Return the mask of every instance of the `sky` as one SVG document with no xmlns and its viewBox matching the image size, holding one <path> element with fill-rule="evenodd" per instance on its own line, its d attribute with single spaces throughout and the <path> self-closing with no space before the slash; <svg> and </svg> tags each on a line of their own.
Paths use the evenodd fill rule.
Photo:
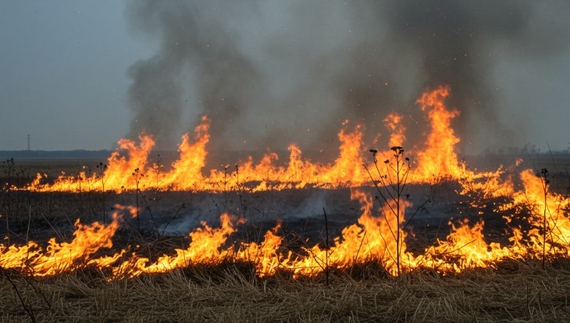
<svg viewBox="0 0 570 323">
<path fill-rule="evenodd" d="M 27 150 L 27 135 L 30 134 L 31 150 L 64 150 L 83 149 L 90 150 L 111 149 L 119 138 L 128 133 L 129 117 L 125 98 L 129 83 L 126 72 L 129 66 L 138 59 L 152 54 L 152 42 L 144 42 L 129 34 L 128 26 L 124 17 L 125 1 L 22 1 L 2 0 L 0 4 L 0 109 L 0 150 Z"/>
<path fill-rule="evenodd" d="M 159 148 L 175 150 L 181 134 L 192 130 L 203 113 L 212 119 L 212 149 L 232 150 L 284 150 L 290 142 L 300 143 L 301 148 L 334 150 L 338 145 L 336 135 L 345 119 L 365 125 L 369 140 L 385 131 L 381 120 L 393 110 L 408 116 L 410 137 L 421 138 L 426 129 L 412 126 L 423 122 L 414 102 L 424 90 L 443 84 L 450 85 L 453 96 L 449 103 L 462 112 L 454 124 L 461 139 L 460 150 L 467 153 L 525 145 L 541 150 L 567 150 L 570 145 L 570 47 L 569 6 L 566 1 L 427 1 L 421 6 L 414 1 L 276 1 L 48 1 L 0 0 L 0 150 L 26 150 L 29 134 L 32 150 L 114 149 L 120 137 L 136 138 L 142 130 L 155 136 Z"/>
</svg>

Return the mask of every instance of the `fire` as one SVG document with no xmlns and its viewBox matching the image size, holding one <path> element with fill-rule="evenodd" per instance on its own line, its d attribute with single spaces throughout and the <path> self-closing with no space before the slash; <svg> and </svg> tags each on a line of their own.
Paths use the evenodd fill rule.
<svg viewBox="0 0 570 323">
<path fill-rule="evenodd" d="M 438 241 L 438 245 L 427 248 L 425 252 L 425 257 L 422 261 L 426 267 L 432 267 L 444 272 L 460 272 L 468 268 L 485 268 L 497 261 L 512 256 L 512 254 L 509 248 L 502 248 L 499 243 L 487 243 L 482 232 L 484 225 L 483 221 L 477 222 L 474 226 L 470 227 L 467 218 L 457 226 L 450 222 L 451 232 L 444 241 Z"/>
<path fill-rule="evenodd" d="M 427 112 L 427 117 L 431 128 L 431 132 L 427 136 L 424 150 L 417 153 L 417 168 L 414 172 L 414 177 L 419 181 L 424 181 L 432 177 L 449 177 L 453 179 L 458 179 L 465 170 L 464 165 L 458 162 L 458 159 L 454 149 L 456 144 L 461 141 L 454 135 L 454 131 L 451 127 L 451 120 L 460 114 L 458 110 L 447 110 L 445 104 L 445 100 L 449 95 L 449 87 L 440 87 L 433 91 L 425 93 L 416 101 L 420 105 L 422 111 Z"/>
<path fill-rule="evenodd" d="M 281 257 L 278 251 L 284 239 L 277 234 L 281 226 L 279 222 L 274 229 L 266 232 L 264 240 L 261 244 L 253 243 L 245 243 L 236 255 L 238 260 L 253 262 L 256 266 L 257 274 L 262 277 L 273 275 L 289 261 L 290 255 Z"/>
<path fill-rule="evenodd" d="M 194 188 L 203 181 L 201 171 L 205 164 L 205 160 L 207 155 L 206 144 L 209 142 L 210 136 L 208 132 L 210 120 L 203 115 L 201 124 L 195 129 L 196 139 L 194 143 L 190 142 L 189 134 L 185 134 L 179 147 L 180 157 L 173 165 L 173 170 L 164 175 L 162 181 L 158 181 L 157 186 L 164 187 L 176 190 L 186 190 Z M 144 183 L 150 187 L 154 186 L 150 183 Z"/>
<path fill-rule="evenodd" d="M 38 174 L 36 179 L 27 189 L 35 191 L 59 191 L 76 192 L 84 190 L 121 192 L 125 190 L 132 191 L 153 189 L 162 190 L 218 191 L 224 189 L 220 183 L 224 183 L 225 188 L 251 183 L 256 183 L 252 191 L 296 189 L 311 187 L 325 188 L 358 187 L 369 184 L 370 178 L 365 167 L 367 159 L 363 155 L 363 126 L 358 124 L 350 129 L 348 121 L 343 122 L 342 127 L 338 134 L 340 144 L 338 157 L 330 164 L 326 165 L 314 163 L 303 158 L 301 149 L 295 143 L 289 146 L 290 156 L 285 166 L 278 165 L 279 156 L 273 152 L 269 152 L 256 164 L 251 157 L 244 162 L 237 164 L 235 169 L 210 170 L 208 174 L 204 172 L 207 154 L 206 146 L 209 141 L 209 119 L 204 116 L 195 130 L 194 142 L 187 133 L 182 138 L 182 142 L 179 147 L 179 158 L 171 166 L 170 170 L 161 172 L 158 166 L 149 161 L 149 154 L 155 142 L 148 134 L 139 136 L 140 145 L 136 145 L 133 141 L 125 139 L 119 140 L 119 151 L 114 152 L 109 158 L 106 165 L 101 164 L 93 174 L 80 173 L 77 177 L 61 175 L 53 184 L 42 184 L 43 176 Z M 474 177 L 457 158 L 454 149 L 459 140 L 454 134 L 451 125 L 451 120 L 459 114 L 456 110 L 448 111 L 443 101 L 449 94 L 448 87 L 441 87 L 433 91 L 425 94 L 417 101 L 422 111 L 426 112 L 431 130 L 423 144 L 424 150 L 419 150 L 415 159 L 415 167 L 410 179 L 415 183 L 430 183 L 435 178 L 447 177 L 456 180 L 467 174 L 469 178 Z M 400 146 L 406 139 L 402 116 L 392 113 L 383 120 L 390 133 L 389 147 Z M 390 156 L 389 150 L 379 155 Z M 126 151 L 126 156 L 121 156 L 120 151 Z"/>
<path fill-rule="evenodd" d="M 405 127 L 402 123 L 403 117 L 395 112 L 392 112 L 383 120 L 386 127 L 391 133 L 390 138 L 388 143 L 388 147 L 403 146 L 406 139 L 405 132 Z"/>
<path fill-rule="evenodd" d="M 491 172 L 479 172 L 468 169 L 458 158 L 454 147 L 460 142 L 452 128 L 452 121 L 460 112 L 446 108 L 445 101 L 451 92 L 447 86 L 423 93 L 417 103 L 426 116 L 429 127 L 424 144 L 414 147 L 415 155 L 405 154 L 402 146 L 406 141 L 404 117 L 396 113 L 389 114 L 383 121 L 390 133 L 387 151 L 372 150 L 372 161 L 364 156 L 364 126 L 344 121 L 338 135 L 339 155 L 331 164 L 319 164 L 304 158 L 302 150 L 295 144 L 289 145 L 289 157 L 285 163 L 279 163 L 279 156 L 269 150 L 258 163 L 251 157 L 233 167 L 205 171 L 210 120 L 204 116 L 192 136 L 185 134 L 178 148 L 179 158 L 166 169 L 148 159 L 155 142 L 150 135 L 140 135 L 139 144 L 123 138 L 119 142 L 119 150 L 110 155 L 106 165 L 101 163 L 93 172 L 85 171 L 76 176 L 63 175 L 50 184 L 42 184 L 46 177 L 40 173 L 27 189 L 40 192 L 127 191 L 163 190 L 223 192 L 247 187 L 249 192 L 272 190 L 318 188 L 326 189 L 351 188 L 351 198 L 360 203 L 360 215 L 357 222 L 344 228 L 340 236 L 306 244 L 297 250 L 288 250 L 280 233 L 281 223 L 265 233 L 262 241 L 236 241 L 232 238 L 245 222 L 244 218 L 222 213 L 218 228 L 204 222 L 188 235 L 190 243 L 167 254 L 149 258 L 132 251 L 135 247 L 130 246 L 117 252 L 111 252 L 113 236 L 121 225 L 123 212 L 137 213 L 135 209 L 117 207 L 108 226 L 96 222 L 88 226 L 77 221 L 71 242 L 58 242 L 54 239 L 49 240 L 45 249 L 33 240 L 22 246 L 0 244 L 0 267 L 16 269 L 33 276 L 48 276 L 92 266 L 111 273 L 110 279 L 166 272 L 199 264 L 219 264 L 223 262 L 250 262 L 259 277 L 270 276 L 282 271 L 289 272 L 295 277 L 319 275 L 331 269 L 347 269 L 354 265 L 377 262 L 389 273 L 395 276 L 421 268 L 430 268 L 442 273 L 460 272 L 469 268 L 492 268 L 503 259 L 546 259 L 556 256 L 570 256 L 570 199 L 550 191 L 547 171 L 543 170 L 539 177 L 530 170 L 520 172 L 522 188 L 517 188 L 513 182 L 515 167 Z M 403 189 L 408 184 L 432 184 L 443 180 L 457 182 L 460 188 L 456 193 L 473 198 L 470 206 L 479 209 L 490 199 L 500 199 L 492 210 L 501 213 L 511 227 L 503 244 L 489 240 L 484 234 L 485 222 L 481 219 L 471 223 L 466 219 L 449 223 L 449 234 L 421 251 L 409 252 L 408 243 L 413 236 L 407 229 L 414 205 L 406 198 Z M 511 224 L 527 221 L 517 228 Z"/>
<path fill-rule="evenodd" d="M 119 227 L 123 216 L 116 210 L 112 215 L 112 222 L 106 226 L 97 222 L 90 225 L 81 224 L 78 219 L 75 223 L 75 229 L 72 241 L 57 243 L 54 237 L 48 241 L 45 249 L 32 241 L 22 246 L 11 245 L 7 246 L 0 244 L 0 267 L 5 268 L 19 269 L 36 276 L 49 276 L 87 266 L 107 266 L 113 263 L 121 256 L 123 252 L 117 253 L 110 257 L 96 258 L 92 257 L 99 249 L 112 247 L 111 239 Z M 126 208 L 131 214 L 135 212 L 133 208 Z M 115 206 L 121 211 L 125 208 Z"/>
<path fill-rule="evenodd" d="M 370 261 L 378 261 L 389 272 L 395 275 L 399 273 L 402 263 L 405 267 L 411 259 L 411 255 L 406 253 L 405 234 L 402 230 L 401 225 L 404 219 L 404 209 L 412 204 L 404 200 L 401 209 L 396 210 L 395 201 L 391 201 L 382 207 L 379 216 L 373 215 L 373 202 L 370 196 L 359 190 L 353 190 L 351 198 L 360 201 L 362 214 L 358 219 L 358 223 L 343 229 L 342 236 L 335 239 L 333 245 L 327 250 L 318 245 L 305 249 L 307 256 L 292 262 L 290 266 L 296 275 L 306 275 L 313 276 L 323 271 L 330 266 L 334 268 L 345 268 Z"/>
<path fill-rule="evenodd" d="M 115 268 L 114 274 L 118 276 L 127 276 L 131 277 L 139 275 L 143 273 L 161 273 L 188 266 L 191 264 L 205 263 L 219 263 L 229 256 L 229 251 L 220 248 L 226 241 L 229 235 L 236 231 L 235 230 L 232 218 L 229 214 L 223 214 L 220 218 L 221 224 L 221 228 L 211 228 L 206 223 L 202 223 L 202 227 L 190 233 L 191 242 L 187 249 L 175 249 L 177 255 L 173 256 L 165 255 L 160 257 L 152 264 L 148 258 L 140 257 L 135 254 L 130 258 Z"/>
<path fill-rule="evenodd" d="M 524 186 L 524 190 L 513 193 L 514 206 L 526 205 L 530 207 L 529 221 L 532 227 L 527 234 L 530 241 L 530 253 L 539 258 L 548 255 L 570 255 L 570 250 L 568 247 L 570 243 L 570 220 L 568 212 L 570 204 L 570 199 L 558 194 L 550 192 L 549 188 L 548 173 L 546 169 L 543 169 L 540 177 L 534 174 L 532 170 L 528 169 L 521 172 L 520 176 Z"/>
<path fill-rule="evenodd" d="M 419 255 L 408 252 L 406 243 L 407 233 L 403 229 L 406 211 L 412 207 L 411 203 L 405 200 L 390 199 L 376 211 L 371 195 L 363 190 L 353 189 L 351 198 L 359 201 L 361 213 L 357 223 L 344 228 L 340 237 L 333 238 L 330 246 L 320 244 L 304 247 L 301 253 L 282 251 L 283 238 L 278 235 L 280 224 L 266 233 L 262 243 L 248 242 L 228 244 L 228 240 L 244 222 L 226 213 L 221 215 L 219 228 L 214 228 L 205 223 L 188 235 L 191 241 L 186 249 L 175 249 L 175 255 L 163 255 L 152 261 L 135 253 L 127 255 L 126 249 L 108 256 L 94 257 L 95 253 L 101 249 L 112 247 L 111 239 L 119 227 L 121 218 L 118 211 L 112 214 L 112 222 L 106 226 L 100 224 L 84 225 L 77 222 L 73 240 L 69 243 L 57 243 L 52 239 L 45 250 L 32 241 L 21 247 L 0 245 L 0 265 L 4 268 L 13 268 L 37 276 L 47 276 L 91 266 L 112 271 L 110 278 L 133 277 L 146 273 L 161 273 L 198 264 L 217 264 L 227 261 L 244 261 L 253 263 L 258 276 L 273 276 L 278 270 L 291 272 L 294 277 L 317 275 L 330 268 L 344 269 L 371 261 L 379 262 L 392 276 L 419 268 L 433 268 L 442 273 L 460 272 L 468 268 L 480 268 L 493 267 L 496 262 L 508 258 L 518 258 L 546 251 L 546 255 L 568 255 L 570 246 L 567 240 L 569 224 L 568 215 L 561 209 L 567 207 L 569 201 L 557 195 L 547 196 L 546 203 L 562 212 L 547 215 L 548 231 L 545 239 L 541 238 L 539 227 L 544 219 L 534 208 L 542 209 L 541 199 L 531 200 L 535 193 L 543 193 L 545 189 L 540 183 L 541 179 L 528 170 L 521 174 L 525 186 L 523 190 L 515 192 L 513 205 L 536 203 L 531 210 L 530 225 L 536 227 L 524 233 L 517 229 L 513 230 L 513 236 L 509 238 L 511 245 L 503 246 L 496 242 L 487 243 L 483 234 L 484 222 L 480 221 L 471 226 L 467 220 L 460 221 L 458 226 L 450 222 L 451 232 L 444 240 L 439 240 Z M 525 240 L 523 235 L 528 235 L 531 239 Z M 519 201 L 523 196 L 527 196 L 525 201 Z M 131 215 L 137 211 L 130 208 Z"/>
<path fill-rule="evenodd" d="M 254 262 L 259 276 L 273 275 L 285 260 L 280 260 L 277 251 L 283 239 L 276 234 L 280 227 L 280 224 L 266 233 L 264 241 L 260 244 L 245 242 L 238 246 L 227 246 L 227 240 L 236 230 L 235 226 L 244 223 L 244 219 L 238 220 L 229 214 L 225 213 L 220 216 L 220 228 L 212 228 L 202 221 L 202 226 L 189 234 L 191 242 L 186 249 L 175 249 L 176 255 L 163 255 L 153 262 L 148 259 L 134 254 L 127 260 L 112 269 L 114 277 L 134 277 L 146 273 L 162 273 L 198 264 L 218 264 L 228 260 Z"/>
</svg>

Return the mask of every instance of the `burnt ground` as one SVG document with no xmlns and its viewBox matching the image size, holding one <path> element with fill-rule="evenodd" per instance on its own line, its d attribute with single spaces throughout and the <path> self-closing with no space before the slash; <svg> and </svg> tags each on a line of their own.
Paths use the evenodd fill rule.
<svg viewBox="0 0 570 323">
<path fill-rule="evenodd" d="M 22 191 L 3 191 L 0 200 L 1 210 L 0 233 L 6 242 L 20 244 L 30 240 L 44 242 L 55 236 L 58 242 L 71 240 L 77 218 L 83 223 L 108 222 L 116 204 L 138 206 L 140 210 L 137 219 L 126 215 L 120 229 L 114 237 L 114 250 L 122 249 L 130 245 L 149 246 L 157 252 L 173 252 L 173 248 L 186 248 L 189 241 L 188 234 L 204 222 L 213 227 L 220 226 L 219 216 L 226 211 L 245 222 L 237 225 L 238 231 L 228 240 L 233 241 L 261 241 L 266 231 L 281 223 L 279 234 L 284 237 L 285 247 L 295 250 L 304 245 L 324 244 L 327 239 L 331 242 L 342 234 L 342 229 L 357 222 L 362 212 L 358 201 L 350 199 L 351 189 L 312 189 L 259 192 L 253 193 L 243 189 L 214 194 L 210 193 L 145 191 L 140 193 L 87 192 L 73 193 L 42 193 Z M 486 240 L 508 244 L 508 226 L 503 213 L 497 212 L 497 206 L 508 201 L 498 199 L 484 201 L 478 200 L 478 208 L 471 205 L 477 197 L 462 196 L 456 193 L 459 189 L 458 183 L 444 182 L 433 185 L 408 185 L 402 197 L 413 204 L 406 211 L 405 221 L 406 241 L 409 250 L 419 252 L 439 239 L 445 239 L 451 228 L 449 223 L 458 223 L 467 218 L 472 225 L 482 219 L 485 223 L 484 232 Z M 363 187 L 374 198 L 374 214 L 379 216 L 380 196 L 374 187 Z"/>
<path fill-rule="evenodd" d="M 329 242 L 341 235 L 342 229 L 357 222 L 361 213 L 358 201 L 350 200 L 350 189 L 326 190 L 322 189 L 287 190 L 252 193 L 246 186 L 216 194 L 204 192 L 144 191 L 139 193 L 131 192 L 116 193 L 112 192 L 43 193 L 15 190 L 5 184 L 0 191 L 0 235 L 4 240 L 4 244 L 22 244 L 31 239 L 42 243 L 55 236 L 58 242 L 72 240 L 75 220 L 80 219 L 81 223 L 108 222 L 116 204 L 138 206 L 140 210 L 138 218 L 134 219 L 126 216 L 114 239 L 116 250 L 129 245 L 151 245 L 159 251 L 172 252 L 174 247 L 186 248 L 188 244 L 188 233 L 198 227 L 202 221 L 213 227 L 218 227 L 221 213 L 228 212 L 246 221 L 238 226 L 238 232 L 231 237 L 230 241 L 261 241 L 266 232 L 281 222 L 280 235 L 284 237 L 288 247 L 295 248 L 304 245 L 324 244 L 327 239 L 327 226 Z M 451 228 L 449 223 L 458 223 L 468 218 L 470 225 L 482 220 L 486 223 L 483 232 L 487 242 L 499 242 L 503 245 L 508 244 L 510 226 L 525 225 L 525 213 L 512 210 L 498 212 L 498 206 L 508 202 L 508 198 L 487 200 L 474 196 L 464 196 L 457 194 L 459 187 L 455 182 L 441 182 L 433 185 L 408 185 L 401 198 L 411 201 L 413 206 L 406 210 L 405 229 L 407 233 L 406 243 L 409 250 L 420 252 L 426 247 L 447 236 Z M 36 171 L 58 174 L 63 171 L 72 174 L 84 169 L 85 160 L 18 161 L 3 164 L 0 176 L 3 182 L 22 187 L 32 179 Z M 531 167 L 539 172 L 542 167 L 548 168 L 552 190 L 567 195 L 570 191 L 570 155 L 539 155 L 526 157 L 524 168 Z M 465 158 L 471 169 L 495 170 L 498 164 L 512 165 L 516 157 L 509 155 Z M 373 187 L 363 188 L 376 198 L 379 194 Z M 374 199 L 375 211 L 380 207 L 381 199 Z M 513 217 L 514 221 L 508 225 L 503 216 Z M 516 185 L 516 170 L 513 177 Z"/>
</svg>

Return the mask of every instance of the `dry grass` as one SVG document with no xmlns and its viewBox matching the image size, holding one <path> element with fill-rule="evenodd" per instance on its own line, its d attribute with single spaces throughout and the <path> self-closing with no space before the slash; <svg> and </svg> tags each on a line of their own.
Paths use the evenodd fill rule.
<svg viewBox="0 0 570 323">
<path fill-rule="evenodd" d="M 299 322 L 557 322 L 570 321 L 570 308 L 567 301 L 570 296 L 570 262 L 562 259 L 543 270 L 538 263 L 504 262 L 495 270 L 474 270 L 457 275 L 444 277 L 430 272 L 415 272 L 394 279 L 372 269 L 363 275 L 364 269 L 360 268 L 358 277 L 345 273 L 333 273 L 328 287 L 320 278 L 297 280 L 284 276 L 261 279 L 251 275 L 251 267 L 245 264 L 190 268 L 161 275 L 143 276 L 136 279 L 106 282 L 102 273 L 90 270 L 43 279 L 26 279 L 8 270 L 0 281 L 0 311 L 3 322 L 30 322 L 31 318 L 18 297 L 19 292 L 27 309 L 32 311 L 37 322 Z"/>
</svg>

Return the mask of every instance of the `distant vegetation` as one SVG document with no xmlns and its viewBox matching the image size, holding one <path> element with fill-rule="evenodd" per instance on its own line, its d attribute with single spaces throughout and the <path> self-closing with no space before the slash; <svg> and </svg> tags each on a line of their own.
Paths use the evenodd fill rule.
<svg viewBox="0 0 570 323">
<path fill-rule="evenodd" d="M 0 160 L 9 159 L 65 159 L 69 158 L 76 159 L 99 159 L 106 160 L 112 151 L 106 150 L 74 150 L 62 151 L 24 150 L 5 150 L 0 152 Z"/>
</svg>

